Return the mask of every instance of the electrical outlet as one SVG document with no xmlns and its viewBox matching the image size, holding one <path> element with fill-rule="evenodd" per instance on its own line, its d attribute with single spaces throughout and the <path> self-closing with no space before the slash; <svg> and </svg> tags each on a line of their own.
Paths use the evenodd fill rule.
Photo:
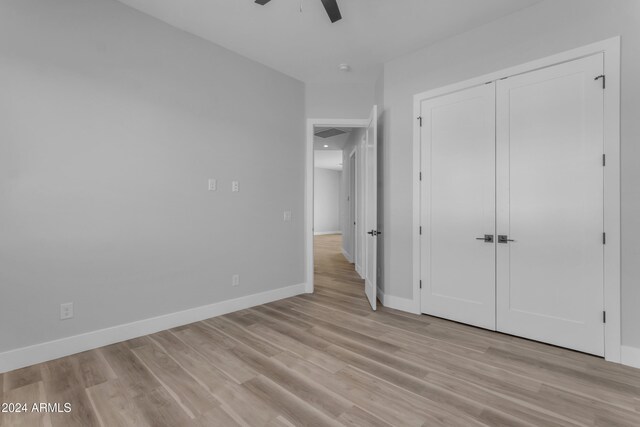
<svg viewBox="0 0 640 427">
<path fill-rule="evenodd" d="M 237 181 L 232 181 L 232 192 L 239 192 L 239 182 Z"/>
<path fill-rule="evenodd" d="M 211 191 L 216 191 L 217 189 L 217 180 L 215 179 L 209 179 L 208 182 L 208 190 Z"/>
<path fill-rule="evenodd" d="M 236 274 L 232 276 L 232 286 L 239 286 L 239 276 L 240 275 Z"/>
<path fill-rule="evenodd" d="M 60 319 L 63 320 L 70 319 L 74 317 L 73 307 L 73 303 L 71 302 L 69 303 L 64 303 L 60 305 Z"/>
<path fill-rule="evenodd" d="M 292 216 L 292 212 L 290 211 L 284 211 L 284 215 L 283 218 L 284 222 L 291 222 Z"/>
</svg>

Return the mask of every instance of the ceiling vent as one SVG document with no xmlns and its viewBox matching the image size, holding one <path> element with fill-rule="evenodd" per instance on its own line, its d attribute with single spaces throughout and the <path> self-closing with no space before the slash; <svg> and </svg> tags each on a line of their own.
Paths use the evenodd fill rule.
<svg viewBox="0 0 640 427">
<path fill-rule="evenodd" d="M 315 132 L 315 136 L 322 138 L 328 138 L 348 133 L 344 131 L 339 129 L 334 128 L 330 128 L 330 129 L 323 130 L 316 133 Z"/>
</svg>

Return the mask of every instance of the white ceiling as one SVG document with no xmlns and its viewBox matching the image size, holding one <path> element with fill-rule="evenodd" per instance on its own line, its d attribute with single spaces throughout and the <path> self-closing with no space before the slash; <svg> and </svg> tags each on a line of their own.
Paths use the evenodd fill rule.
<svg viewBox="0 0 640 427">
<path fill-rule="evenodd" d="M 256 5 L 253 0 L 118 0 L 126 4 L 184 30 L 227 48 L 305 82 L 372 82 L 384 62 L 440 40 L 469 30 L 537 3 L 542 0 L 338 0 L 343 19 L 334 24 L 330 23 L 320 0 L 303 0 L 303 13 L 300 13 L 300 0 L 273 0 L 265 6 Z M 348 63 L 353 69 L 346 74 L 336 69 L 340 63 Z"/>
<path fill-rule="evenodd" d="M 343 160 L 342 156 L 343 152 L 340 150 L 325 150 L 323 151 L 314 151 L 314 166 L 317 168 L 327 169 L 339 171 L 343 171 Z"/>
</svg>

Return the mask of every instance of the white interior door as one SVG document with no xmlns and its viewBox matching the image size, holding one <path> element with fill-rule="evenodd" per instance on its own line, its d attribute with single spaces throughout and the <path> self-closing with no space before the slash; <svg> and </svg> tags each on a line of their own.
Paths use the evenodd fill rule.
<svg viewBox="0 0 640 427">
<path fill-rule="evenodd" d="M 422 279 L 421 308 L 425 313 L 490 329 L 495 328 L 495 84 L 491 83 L 440 97 L 423 101 L 421 105 L 421 160 L 423 175 L 421 185 L 421 273 Z"/>
<path fill-rule="evenodd" d="M 366 130 L 366 137 L 364 155 L 365 159 L 364 206 L 364 219 L 366 236 L 365 251 L 365 292 L 368 299 L 373 310 L 377 309 L 377 237 L 378 233 L 377 228 L 377 106 L 374 105 L 372 109 L 369 124 Z"/>
<path fill-rule="evenodd" d="M 497 234 L 506 236 L 513 241 L 497 244 L 497 328 L 501 331 L 598 355 L 604 355 L 603 296 L 603 82 L 595 78 L 603 73 L 603 55 L 599 54 L 499 81 L 497 87 L 497 216 Z"/>
</svg>

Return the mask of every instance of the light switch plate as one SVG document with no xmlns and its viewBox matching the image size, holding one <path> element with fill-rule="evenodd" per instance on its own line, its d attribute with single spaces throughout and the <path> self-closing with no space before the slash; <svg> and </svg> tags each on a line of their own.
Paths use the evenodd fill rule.
<svg viewBox="0 0 640 427">
<path fill-rule="evenodd" d="M 286 211 L 284 211 L 284 215 L 283 218 L 284 222 L 290 222 L 292 218 L 292 212 L 288 210 Z"/>
<path fill-rule="evenodd" d="M 239 182 L 237 181 L 232 181 L 232 192 L 239 192 Z"/>
<path fill-rule="evenodd" d="M 211 191 L 216 191 L 217 189 L 217 180 L 215 179 L 209 179 L 208 182 L 208 190 Z"/>
<path fill-rule="evenodd" d="M 69 319 L 73 318 L 74 315 L 73 310 L 73 303 L 71 302 L 69 303 L 64 303 L 60 305 L 60 319 L 63 320 Z"/>
</svg>

